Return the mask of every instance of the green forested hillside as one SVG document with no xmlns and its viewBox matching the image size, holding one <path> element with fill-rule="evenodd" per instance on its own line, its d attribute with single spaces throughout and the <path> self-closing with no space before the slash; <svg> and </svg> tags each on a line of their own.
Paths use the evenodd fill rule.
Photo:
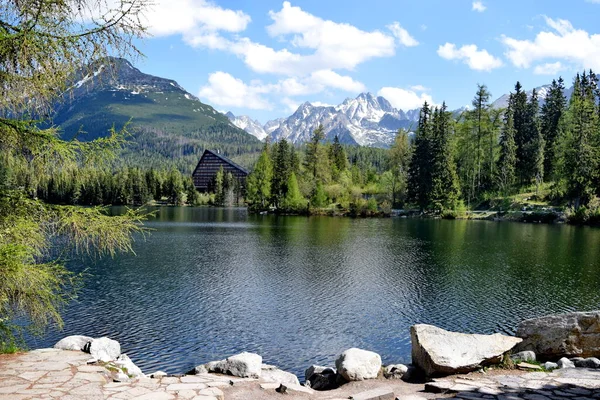
<svg viewBox="0 0 600 400">
<path fill-rule="evenodd" d="M 205 148 L 215 149 L 243 163 L 248 155 L 260 151 L 261 143 L 255 137 L 234 126 L 227 117 L 208 105 L 204 104 L 173 81 L 144 74 L 133 67 L 126 60 L 110 58 L 103 63 L 87 67 L 76 79 L 52 119 L 53 124 L 59 126 L 65 139 L 76 137 L 80 140 L 92 140 L 106 135 L 113 126 L 118 130 L 129 122 L 128 130 L 131 134 L 128 144 L 119 158 L 120 162 L 141 167 L 156 167 L 175 166 L 185 173 L 191 172 Z"/>
</svg>

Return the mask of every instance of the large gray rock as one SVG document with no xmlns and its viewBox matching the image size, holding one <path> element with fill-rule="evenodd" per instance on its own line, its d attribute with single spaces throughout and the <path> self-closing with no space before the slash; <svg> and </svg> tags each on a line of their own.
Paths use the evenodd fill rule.
<svg viewBox="0 0 600 400">
<path fill-rule="evenodd" d="M 93 340 L 93 338 L 85 336 L 77 335 L 69 336 L 62 339 L 54 345 L 54 348 L 64 350 L 83 351 L 87 344 Z"/>
<path fill-rule="evenodd" d="M 195 369 L 196 373 L 204 369 L 208 371 L 246 378 L 260 378 L 262 370 L 262 357 L 257 354 L 245 352 L 232 356 L 231 356 L 224 360 L 210 362 L 204 365 L 204 367 L 200 366 Z"/>
<path fill-rule="evenodd" d="M 85 350 L 89 352 L 93 358 L 99 361 L 107 362 L 116 360 L 121 354 L 121 348 L 119 342 L 106 337 L 101 337 L 103 338 L 93 339 L 86 348 Z"/>
<path fill-rule="evenodd" d="M 451 332 L 431 325 L 419 324 L 411 327 L 412 353 L 412 363 L 424 371 L 427 376 L 440 376 L 458 373 L 465 373 L 479 369 L 481 366 L 499 363 L 505 353 L 509 351 L 517 344 L 521 342 L 520 338 L 496 334 L 491 335 L 469 334 Z"/>
<path fill-rule="evenodd" d="M 268 365 L 263 364 L 261 368 L 261 379 L 267 382 L 271 382 L 283 384 L 301 385 L 296 375 L 282 370 L 276 367 Z"/>
<path fill-rule="evenodd" d="M 313 365 L 305 370 L 305 385 L 315 390 L 322 391 L 335 389 L 339 386 L 337 380 L 337 374 L 334 368 Z"/>
<path fill-rule="evenodd" d="M 517 347 L 519 351 L 526 350 L 533 350 L 541 359 L 555 359 L 563 357 L 589 357 L 600 356 L 600 311 L 592 311 L 590 312 L 577 312 L 565 314 L 547 316 L 523 321 L 518 327 L 516 335 L 523 338 L 523 342 Z"/>
<path fill-rule="evenodd" d="M 367 379 L 376 379 L 382 364 L 380 355 L 376 353 L 369 351 L 356 348 L 352 348 L 345 351 L 337 358 L 335 363 L 338 372 L 342 377 L 348 381 L 361 381 Z"/>
</svg>

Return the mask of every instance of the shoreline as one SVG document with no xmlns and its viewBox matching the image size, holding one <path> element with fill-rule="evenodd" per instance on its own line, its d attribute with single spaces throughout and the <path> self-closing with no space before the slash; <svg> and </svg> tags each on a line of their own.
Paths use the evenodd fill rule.
<svg viewBox="0 0 600 400">
<path fill-rule="evenodd" d="M 160 371 L 144 374 L 121 350 L 120 343 L 105 337 L 68 336 L 59 341 L 50 349 L 40 349 L 24 353 L 0 355 L 0 400 L 4 394 L 17 396 L 10 399 L 60 398 L 94 393 L 93 399 L 104 399 L 175 400 L 179 399 L 210 400 L 280 399 L 282 394 L 291 399 L 417 400 L 453 397 L 472 400 L 485 399 L 535 399 L 587 397 L 600 398 L 600 359 L 593 357 L 600 354 L 600 310 L 546 316 L 522 321 L 518 327 L 516 336 L 470 334 L 448 331 L 431 325 L 419 324 L 411 326 L 412 365 L 383 365 L 379 354 L 356 348 L 347 349 L 335 358 L 335 367 L 311 366 L 305 372 L 305 384 L 300 384 L 297 376 L 271 365 L 264 364 L 261 355 L 246 352 L 202 364 L 184 374 L 170 375 Z"/>
</svg>

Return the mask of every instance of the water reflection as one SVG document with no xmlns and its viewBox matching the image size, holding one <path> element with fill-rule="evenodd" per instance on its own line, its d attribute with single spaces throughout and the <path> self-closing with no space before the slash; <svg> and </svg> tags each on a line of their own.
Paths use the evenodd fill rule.
<svg viewBox="0 0 600 400">
<path fill-rule="evenodd" d="M 418 322 L 433 323 L 444 328 L 472 332 L 513 332 L 518 320 L 557 311 L 598 309 L 600 297 L 599 229 L 469 221 L 371 220 L 319 217 L 248 216 L 244 209 L 221 209 L 164 207 L 148 225 L 155 230 L 146 241 L 136 241 L 137 256 L 127 255 L 86 265 L 91 273 L 79 302 L 71 304 L 65 312 L 65 332 L 49 332 L 43 340 L 31 340 L 32 347 L 50 346 L 59 338 L 68 334 L 109 335 L 120 341 L 125 351 L 146 371 L 161 369 L 171 373 L 183 372 L 200 363 L 219 358 L 244 350 L 262 353 L 265 361 L 300 374 L 310 363 L 331 364 L 336 354 L 348 347 L 357 346 L 380 352 L 385 362 L 409 362 L 410 352 L 409 326 Z M 73 264 L 75 271 L 85 266 Z"/>
</svg>

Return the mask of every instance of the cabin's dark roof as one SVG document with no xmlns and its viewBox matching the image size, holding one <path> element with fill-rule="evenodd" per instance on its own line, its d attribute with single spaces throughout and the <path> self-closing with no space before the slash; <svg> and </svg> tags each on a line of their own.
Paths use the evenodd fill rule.
<svg viewBox="0 0 600 400">
<path fill-rule="evenodd" d="M 206 149 L 200 159 L 195 169 L 195 171 L 197 170 L 204 157 L 207 153 L 209 153 L 219 158 L 223 161 L 238 169 L 248 175 L 250 173 L 248 170 L 241 166 L 224 156 L 218 153 L 211 150 Z"/>
</svg>

